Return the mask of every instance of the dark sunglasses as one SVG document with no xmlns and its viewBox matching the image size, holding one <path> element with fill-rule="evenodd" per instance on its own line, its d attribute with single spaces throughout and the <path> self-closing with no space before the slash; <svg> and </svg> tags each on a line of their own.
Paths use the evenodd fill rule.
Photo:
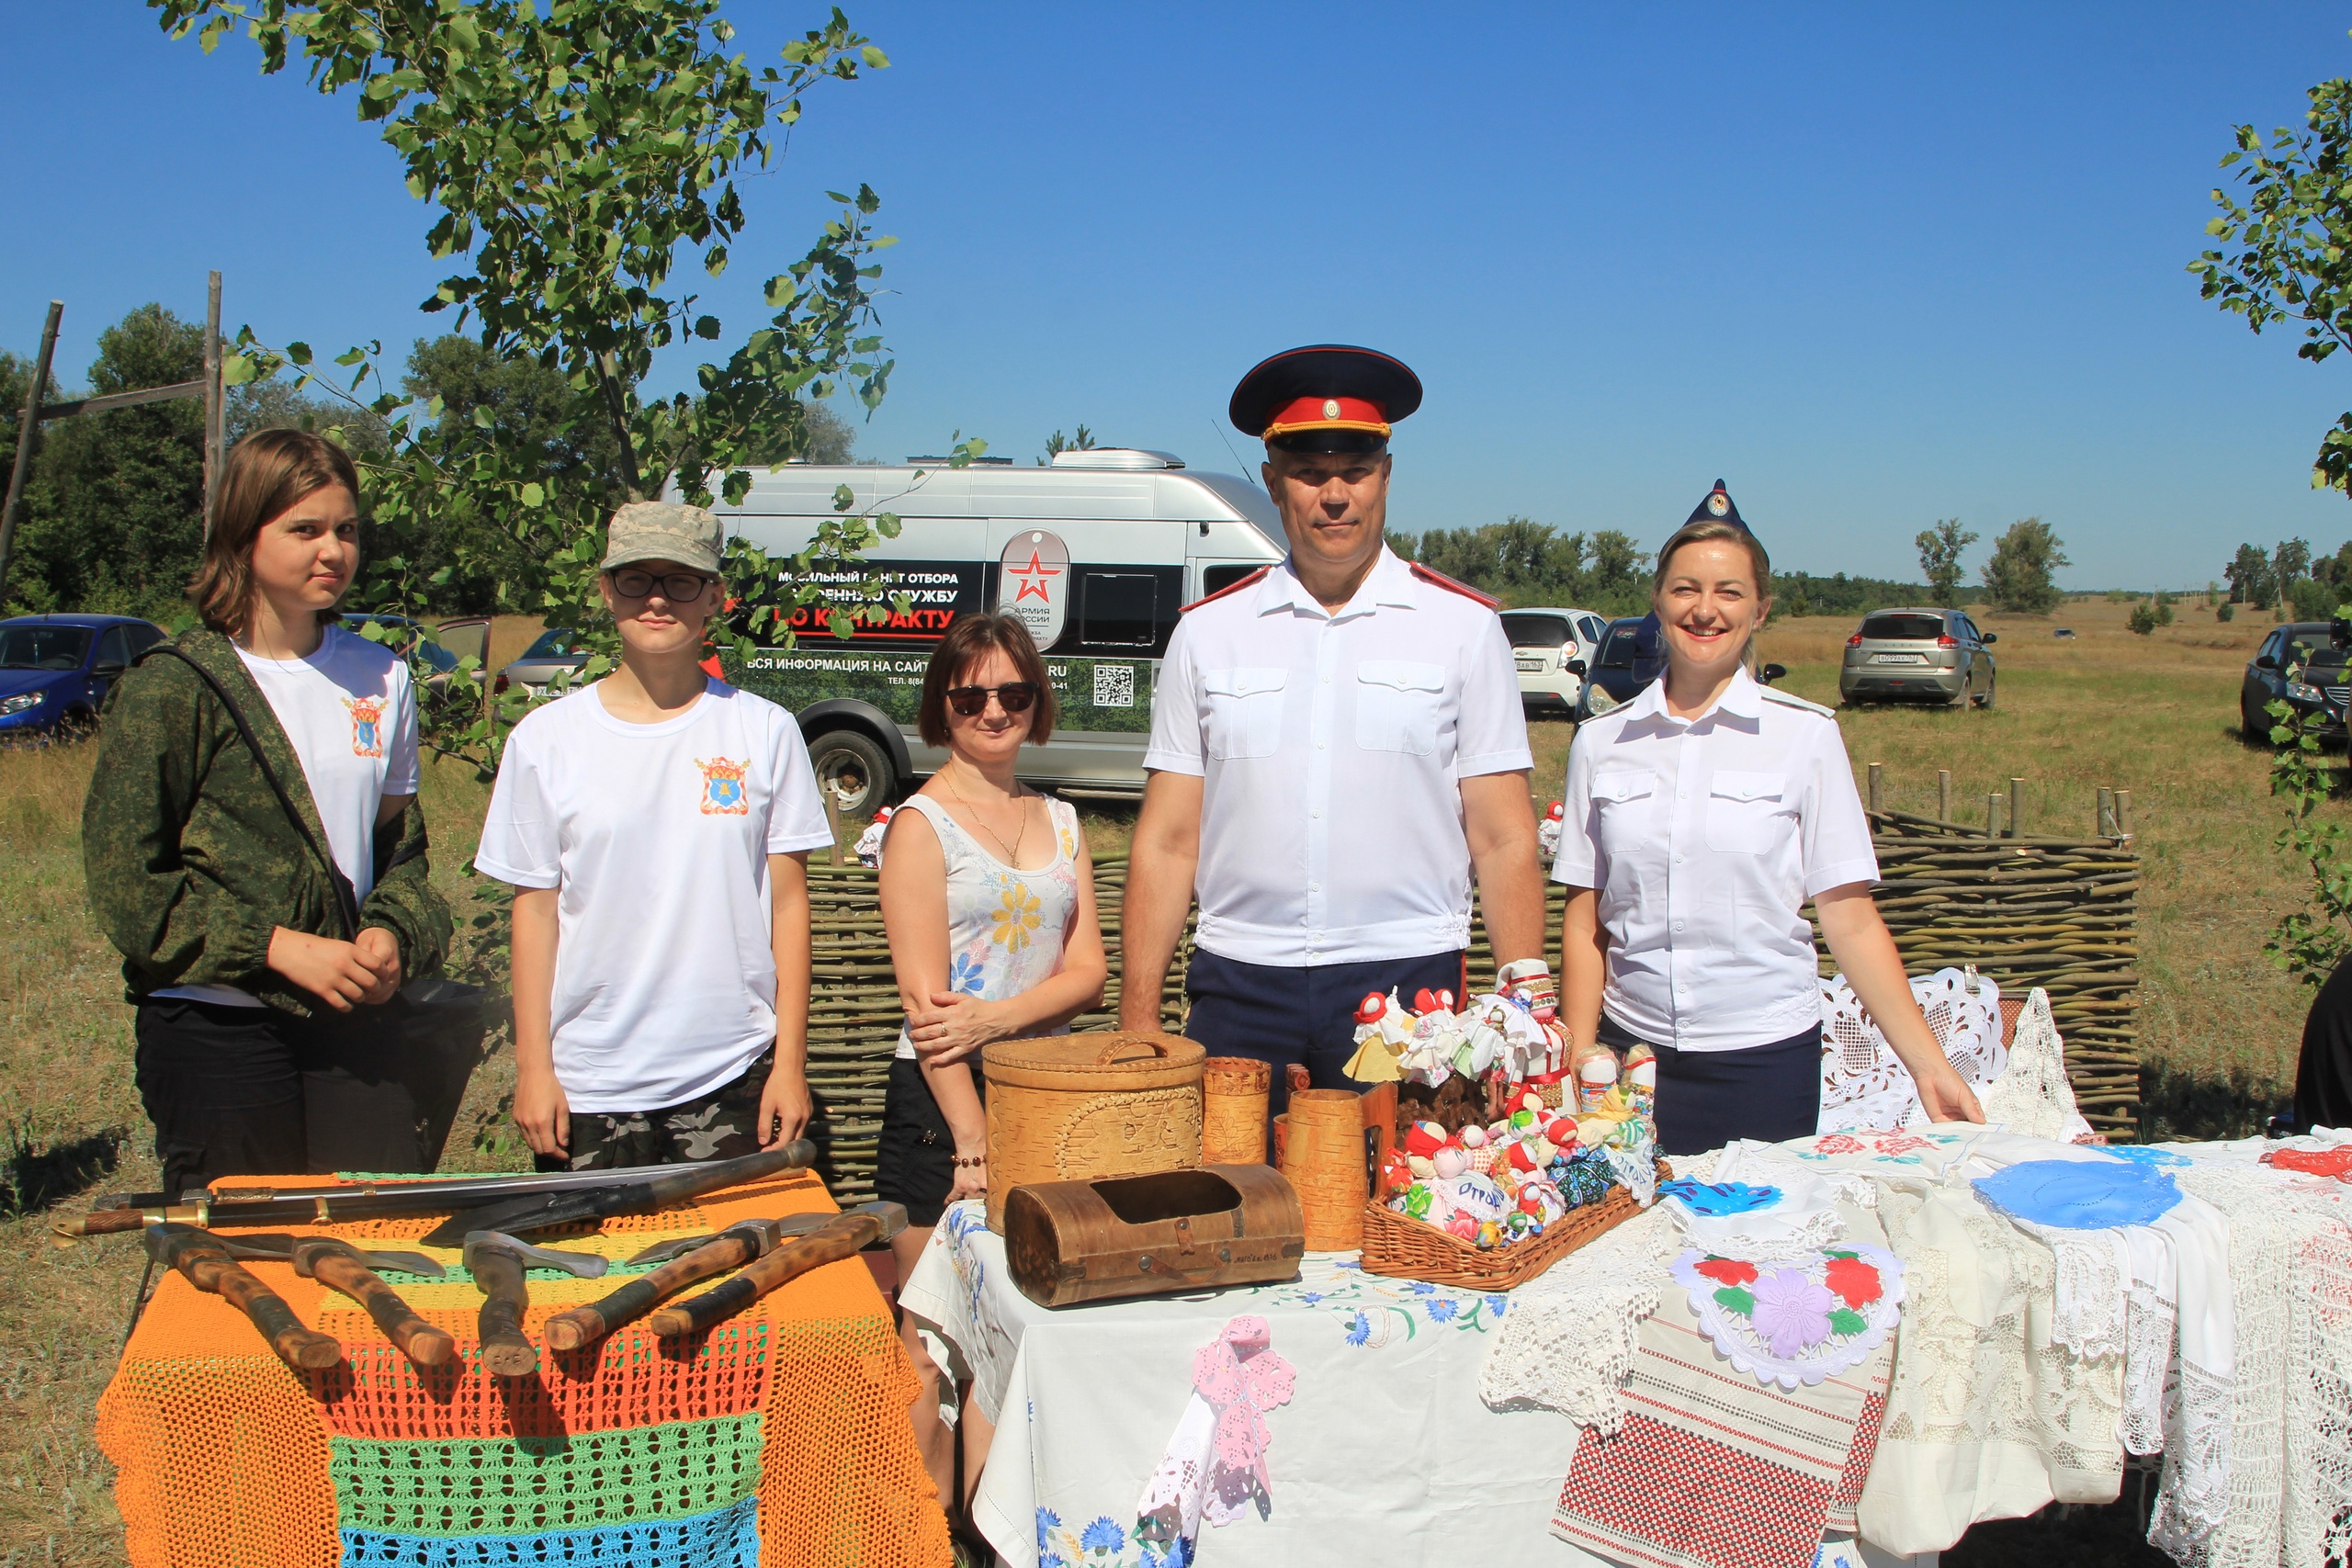
<svg viewBox="0 0 2352 1568">
<path fill-rule="evenodd" d="M 945 694 L 946 701 L 957 716 L 967 717 L 978 716 L 985 711 L 992 694 L 1008 716 L 1015 716 L 1027 711 L 1036 701 L 1040 689 L 1035 682 L 1014 682 L 992 688 L 976 685 L 949 688 Z"/>
<path fill-rule="evenodd" d="M 608 574 L 613 587 L 620 597 L 640 600 L 650 595 L 658 583 L 662 597 L 673 603 L 691 602 L 700 597 L 712 579 L 699 574 L 684 573 L 660 575 L 620 568 Z"/>
</svg>

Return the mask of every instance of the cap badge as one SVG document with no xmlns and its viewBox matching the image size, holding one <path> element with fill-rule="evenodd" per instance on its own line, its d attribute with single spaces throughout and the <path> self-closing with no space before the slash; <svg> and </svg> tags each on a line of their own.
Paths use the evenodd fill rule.
<svg viewBox="0 0 2352 1568">
<path fill-rule="evenodd" d="M 1728 498 L 1722 492 L 1718 491 L 1710 495 L 1706 503 L 1708 511 L 1714 516 L 1721 517 L 1728 512 Z"/>
<path fill-rule="evenodd" d="M 1322 405 L 1323 417 L 1327 419 L 1338 419 L 1340 413 L 1340 403 L 1335 399 L 1326 399 Z"/>
</svg>

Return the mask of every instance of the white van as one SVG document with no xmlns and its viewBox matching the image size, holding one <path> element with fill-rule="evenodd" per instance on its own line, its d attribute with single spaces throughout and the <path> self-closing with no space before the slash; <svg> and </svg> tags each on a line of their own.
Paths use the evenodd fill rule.
<svg viewBox="0 0 2352 1568">
<path fill-rule="evenodd" d="M 1060 452 L 1048 468 L 983 462 L 957 470 L 937 462 L 888 467 L 795 465 L 757 474 L 743 502 L 717 508 L 733 532 L 777 558 L 805 549 L 821 520 L 836 516 L 836 488 L 849 487 L 855 513 L 895 512 L 903 529 L 864 553 L 870 572 L 911 597 L 911 608 L 842 642 L 826 630 L 822 612 L 808 612 L 795 627 L 797 646 L 726 658 L 727 679 L 797 713 L 821 784 L 843 818 L 865 818 L 945 762 L 945 751 L 922 745 L 914 724 L 928 655 L 958 613 L 1003 607 L 1025 619 L 1046 660 L 1059 710 L 1050 743 L 1025 755 L 1023 775 L 1063 794 L 1139 795 L 1158 667 L 1182 607 L 1284 556 L 1281 519 L 1262 489 L 1238 477 L 1191 470 L 1170 454 L 1123 448 Z M 838 602 L 855 603 L 854 589 L 845 582 Z"/>
</svg>

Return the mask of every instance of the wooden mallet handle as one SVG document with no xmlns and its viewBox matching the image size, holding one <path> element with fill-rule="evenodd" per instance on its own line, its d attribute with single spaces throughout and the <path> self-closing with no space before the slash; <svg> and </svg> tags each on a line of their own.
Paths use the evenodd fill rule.
<svg viewBox="0 0 2352 1568">
<path fill-rule="evenodd" d="M 570 1351 L 593 1342 L 641 1317 L 686 1285 L 741 1266 L 752 1255 L 754 1246 L 748 1237 L 724 1235 L 709 1244 L 626 1283 L 598 1302 L 571 1308 L 550 1316 L 544 1327 L 545 1341 L 552 1350 Z"/>
<path fill-rule="evenodd" d="M 287 1303 L 258 1279 L 229 1257 L 217 1241 L 201 1232 L 191 1232 L 174 1236 L 168 1261 L 199 1290 L 217 1294 L 243 1311 L 285 1363 L 299 1370 L 320 1370 L 342 1362 L 345 1351 L 337 1340 L 302 1325 Z"/>
<path fill-rule="evenodd" d="M 453 1336 L 419 1317 L 409 1305 L 377 1275 L 352 1257 L 335 1251 L 321 1251 L 309 1260 L 312 1277 L 359 1303 L 387 1337 L 416 1365 L 427 1367 L 443 1364 L 454 1357 L 458 1345 Z"/>
<path fill-rule="evenodd" d="M 470 1256 L 466 1263 L 476 1283 L 486 1294 L 477 1320 L 482 1365 L 495 1375 L 510 1377 L 526 1376 L 537 1370 L 537 1348 L 522 1332 L 522 1319 L 529 1303 L 523 1263 L 511 1253 L 482 1251 Z"/>
<path fill-rule="evenodd" d="M 882 1235 L 883 1221 L 872 1213 L 856 1212 L 837 1217 L 814 1234 L 783 1244 L 727 1281 L 699 1296 L 653 1314 L 648 1323 L 656 1335 L 671 1336 L 701 1331 L 727 1319 L 790 1280 L 820 1266 L 852 1257 Z"/>
</svg>

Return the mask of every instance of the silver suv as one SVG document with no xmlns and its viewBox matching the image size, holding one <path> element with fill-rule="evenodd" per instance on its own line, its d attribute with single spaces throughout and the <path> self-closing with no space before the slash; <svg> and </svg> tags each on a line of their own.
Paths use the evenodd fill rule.
<svg viewBox="0 0 2352 1568">
<path fill-rule="evenodd" d="M 1994 707 L 1996 694 L 1996 664 L 1987 648 L 1998 638 L 1980 632 L 1965 612 L 1932 607 L 1903 607 L 1878 610 L 1868 615 L 1847 644 L 1839 681 L 1840 698 L 1847 703 L 1895 700 L 1933 702 L 1954 707 Z"/>
</svg>

